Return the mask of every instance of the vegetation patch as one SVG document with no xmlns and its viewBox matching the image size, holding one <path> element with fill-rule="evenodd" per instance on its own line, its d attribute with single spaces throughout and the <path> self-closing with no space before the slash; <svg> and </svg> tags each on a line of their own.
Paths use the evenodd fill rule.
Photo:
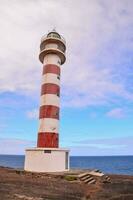
<svg viewBox="0 0 133 200">
<path fill-rule="evenodd" d="M 69 175 L 67 175 L 63 178 L 68 181 L 73 181 L 77 180 L 77 177 L 75 176 Z"/>
</svg>

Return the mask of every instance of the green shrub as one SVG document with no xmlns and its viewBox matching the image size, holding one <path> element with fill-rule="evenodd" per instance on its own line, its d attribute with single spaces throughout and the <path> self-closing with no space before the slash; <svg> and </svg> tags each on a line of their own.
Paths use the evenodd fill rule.
<svg viewBox="0 0 133 200">
<path fill-rule="evenodd" d="M 71 175 L 67 175 L 63 178 L 68 181 L 72 181 L 77 180 L 77 177 Z"/>
</svg>

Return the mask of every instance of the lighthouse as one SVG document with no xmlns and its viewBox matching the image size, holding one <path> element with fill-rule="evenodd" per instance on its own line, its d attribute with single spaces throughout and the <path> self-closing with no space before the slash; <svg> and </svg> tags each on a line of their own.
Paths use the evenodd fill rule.
<svg viewBox="0 0 133 200">
<path fill-rule="evenodd" d="M 61 67 L 65 62 L 66 58 L 65 54 L 66 48 L 66 43 L 64 38 L 58 33 L 54 30 L 53 30 L 42 37 L 40 45 L 39 61 L 43 64 L 42 74 L 41 91 L 40 103 L 39 114 L 39 125 L 37 137 L 37 147 L 28 149 L 26 149 L 25 164 L 24 168 L 26 171 L 39 172 L 52 172 L 69 171 L 69 149 L 59 148 L 59 131 L 60 109 L 60 85 Z"/>
</svg>

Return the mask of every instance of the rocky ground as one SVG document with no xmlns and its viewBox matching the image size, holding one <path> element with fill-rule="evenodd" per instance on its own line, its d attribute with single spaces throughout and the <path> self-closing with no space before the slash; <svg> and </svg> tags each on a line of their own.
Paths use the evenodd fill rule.
<svg viewBox="0 0 133 200">
<path fill-rule="evenodd" d="M 66 178 L 66 175 L 58 175 L 27 173 L 20 171 L 12 169 L 0 167 L 0 200 L 133 200 L 133 176 L 117 175 L 109 175 L 112 181 L 108 183 L 103 183 L 100 178 L 95 184 L 89 185 L 86 184 L 81 181 L 77 180 L 73 180 L 70 178 Z"/>
</svg>

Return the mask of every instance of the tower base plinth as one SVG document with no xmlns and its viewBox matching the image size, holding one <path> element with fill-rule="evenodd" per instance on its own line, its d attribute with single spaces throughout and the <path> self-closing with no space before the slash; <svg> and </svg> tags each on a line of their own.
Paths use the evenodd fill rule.
<svg viewBox="0 0 133 200">
<path fill-rule="evenodd" d="M 68 149 L 56 148 L 31 148 L 33 149 L 28 149 L 26 150 L 25 161 L 24 169 L 27 171 L 36 172 L 59 172 L 68 171 L 69 169 L 69 151 Z"/>
</svg>

